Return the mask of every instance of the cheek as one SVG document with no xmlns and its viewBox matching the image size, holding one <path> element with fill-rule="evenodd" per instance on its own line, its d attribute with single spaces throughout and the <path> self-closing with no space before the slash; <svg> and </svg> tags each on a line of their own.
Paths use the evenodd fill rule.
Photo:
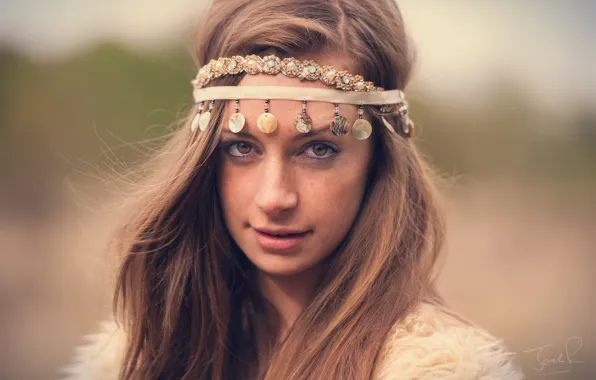
<svg viewBox="0 0 596 380">
<path fill-rule="evenodd" d="M 309 181 L 301 195 L 302 204 L 306 209 L 304 211 L 319 232 L 323 233 L 324 237 L 336 243 L 343 238 L 352 224 L 361 204 L 365 186 L 366 177 L 364 173 L 359 172 L 358 167 L 351 171 L 327 175 L 324 179 L 314 182 Z"/>
<path fill-rule="evenodd" d="M 309 205 L 309 211 L 317 216 L 318 224 L 326 226 L 328 231 L 342 230 L 347 231 L 361 206 L 366 185 L 368 169 L 372 153 L 372 143 L 366 141 L 367 145 L 351 146 L 345 150 L 345 154 L 336 167 L 318 177 L 316 181 L 309 181 L 308 185 L 304 187 L 300 197 Z"/>
<path fill-rule="evenodd" d="M 258 183 L 258 179 L 253 175 L 251 176 L 248 170 L 242 170 L 226 163 L 222 163 L 218 173 L 218 184 L 220 203 L 224 213 L 225 221 L 230 229 L 235 222 L 240 222 L 246 219 L 241 216 L 246 212 L 251 202 L 254 198 L 253 189 Z"/>
</svg>

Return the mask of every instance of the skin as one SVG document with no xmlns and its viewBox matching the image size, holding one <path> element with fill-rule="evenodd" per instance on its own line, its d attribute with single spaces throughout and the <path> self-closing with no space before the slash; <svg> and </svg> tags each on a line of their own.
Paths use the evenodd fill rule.
<svg viewBox="0 0 596 380">
<path fill-rule="evenodd" d="M 313 129 L 321 133 L 304 135 L 294 128 L 294 119 L 301 111 L 301 102 L 272 99 L 268 110 L 278 119 L 277 131 L 266 135 L 257 128 L 256 122 L 260 114 L 264 112 L 264 100 L 241 100 L 239 106 L 247 121 L 241 133 L 235 134 L 227 129 L 227 120 L 234 111 L 234 101 L 228 102 L 220 145 L 221 163 L 218 173 L 219 194 L 226 225 L 232 237 L 247 257 L 258 269 L 259 285 L 263 294 L 274 306 L 281 317 L 280 340 L 312 296 L 324 270 L 322 263 L 343 240 L 353 223 L 361 205 L 366 183 L 368 169 L 372 155 L 372 139 L 358 140 L 349 133 L 341 137 L 333 135 L 328 124 L 334 116 L 334 107 L 332 103 L 312 102 L 307 103 L 307 113 L 312 119 Z M 297 248 L 283 252 L 263 249 L 257 240 L 258 230 L 281 228 L 308 232 Z M 286 86 L 330 88 L 319 81 L 304 81 L 279 75 L 245 75 L 239 86 Z M 320 64 L 349 69 L 346 58 L 335 55 L 300 57 L 314 60 Z M 340 105 L 340 115 L 345 116 L 350 126 L 358 117 L 357 106 Z M 364 117 L 370 121 L 370 115 Z"/>
</svg>

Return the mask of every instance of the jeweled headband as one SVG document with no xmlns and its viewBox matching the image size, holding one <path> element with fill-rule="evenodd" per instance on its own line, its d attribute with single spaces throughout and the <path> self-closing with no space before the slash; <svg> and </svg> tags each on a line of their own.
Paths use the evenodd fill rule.
<svg viewBox="0 0 596 380">
<path fill-rule="evenodd" d="M 333 103 L 335 107 L 335 115 L 330 123 L 331 132 L 338 136 L 346 135 L 349 131 L 347 119 L 339 113 L 340 104 L 357 105 L 359 118 L 352 123 L 351 130 L 353 137 L 362 140 L 367 139 L 372 133 L 372 125 L 363 117 L 365 105 L 379 107 L 381 115 L 397 115 L 403 133 L 407 138 L 411 135 L 413 125 L 408 117 L 408 108 L 403 92 L 399 90 L 386 90 L 376 86 L 359 75 L 353 75 L 346 71 L 341 71 L 331 66 L 322 66 L 311 60 L 302 61 L 292 58 L 281 59 L 273 55 L 262 57 L 255 55 L 249 55 L 245 57 L 237 56 L 212 60 L 201 68 L 192 83 L 194 87 L 193 95 L 197 106 L 197 113 L 191 123 L 191 131 L 196 131 L 198 127 L 202 132 L 208 127 L 215 100 L 235 100 L 235 110 L 228 122 L 229 129 L 235 133 L 241 132 L 245 124 L 245 118 L 239 110 L 240 99 L 261 99 L 265 101 L 264 111 L 257 120 L 257 127 L 264 133 L 273 133 L 277 127 L 277 119 L 269 111 L 270 100 L 294 100 L 302 102 L 302 111 L 295 117 L 294 126 L 300 133 L 308 133 L 312 127 L 312 122 L 306 111 L 307 101 L 326 102 Z M 212 80 L 227 75 L 239 75 L 244 73 L 253 75 L 260 74 L 283 75 L 304 80 L 314 81 L 318 80 L 333 88 L 327 89 L 307 87 L 279 86 L 220 86 L 204 87 Z M 384 124 L 391 132 L 396 131 L 385 118 L 381 116 Z M 209 101 L 208 112 L 203 112 L 205 101 Z"/>
</svg>

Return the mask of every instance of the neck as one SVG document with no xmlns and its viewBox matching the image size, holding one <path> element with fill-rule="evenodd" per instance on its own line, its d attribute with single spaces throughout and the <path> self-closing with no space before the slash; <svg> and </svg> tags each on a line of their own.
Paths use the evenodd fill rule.
<svg viewBox="0 0 596 380">
<path fill-rule="evenodd" d="M 263 296 L 274 306 L 280 317 L 279 325 L 278 340 L 280 341 L 284 339 L 292 325 L 306 306 L 314 296 L 322 274 L 322 268 L 320 265 L 298 274 L 289 276 L 277 276 L 258 271 L 258 282 L 260 290 Z"/>
</svg>

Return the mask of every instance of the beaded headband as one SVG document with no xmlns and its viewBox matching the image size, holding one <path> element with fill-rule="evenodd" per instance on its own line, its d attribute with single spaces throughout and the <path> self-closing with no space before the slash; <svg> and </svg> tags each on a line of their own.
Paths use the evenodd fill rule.
<svg viewBox="0 0 596 380">
<path fill-rule="evenodd" d="M 386 90 L 376 86 L 359 75 L 353 75 L 346 71 L 341 71 L 331 66 L 322 66 L 311 60 L 302 61 L 292 58 L 281 59 L 273 54 L 262 58 L 256 55 L 249 55 L 245 57 L 237 56 L 225 57 L 213 60 L 201 67 L 195 79 L 191 81 L 194 88 L 193 96 L 197 106 L 197 112 L 191 123 L 191 131 L 206 130 L 211 118 L 211 113 L 215 100 L 235 100 L 235 111 L 228 121 L 229 129 L 236 134 L 245 126 L 245 118 L 239 111 L 239 99 L 265 99 L 264 111 L 257 120 L 257 127 L 264 133 L 273 133 L 277 127 L 277 119 L 269 111 L 270 99 L 302 101 L 302 111 L 295 117 L 294 126 L 300 133 L 308 133 L 312 127 L 312 119 L 307 115 L 306 106 L 308 101 L 330 102 L 335 105 L 335 116 L 330 123 L 331 132 L 340 137 L 349 132 L 347 119 L 339 114 L 339 104 L 358 105 L 358 118 L 352 125 L 351 131 L 354 137 L 360 140 L 367 139 L 372 133 L 372 125 L 363 118 L 364 105 L 379 107 L 384 125 L 394 133 L 395 130 L 383 115 L 397 116 L 401 129 L 406 137 L 411 137 L 413 125 L 408 116 L 408 108 L 403 92 L 399 90 Z M 311 81 L 319 80 L 334 89 L 326 89 L 306 87 L 278 86 L 218 86 L 204 87 L 213 80 L 226 75 L 238 75 L 247 73 L 252 75 L 261 74 L 276 75 L 280 73 L 286 76 Z M 203 112 L 205 101 L 210 101 L 207 112 Z"/>
</svg>

